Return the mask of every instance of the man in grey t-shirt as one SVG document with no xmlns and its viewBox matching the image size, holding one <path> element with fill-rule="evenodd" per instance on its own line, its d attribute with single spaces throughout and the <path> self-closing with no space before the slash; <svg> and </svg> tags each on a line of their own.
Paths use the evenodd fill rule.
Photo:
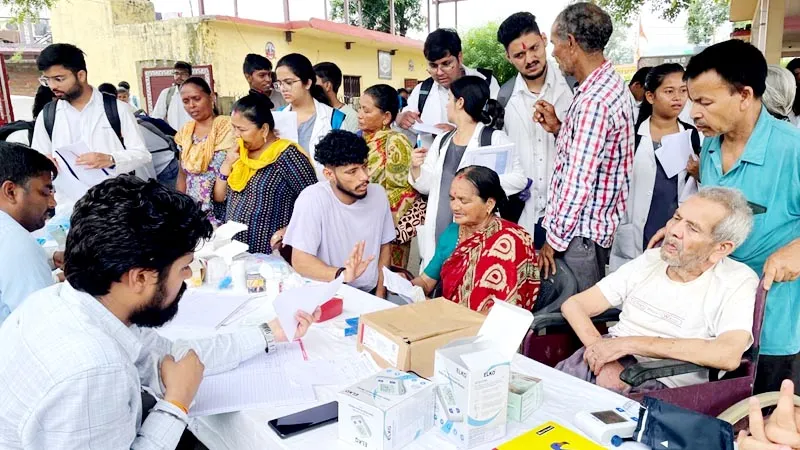
<svg viewBox="0 0 800 450">
<path fill-rule="evenodd" d="M 369 150 L 364 140 L 352 133 L 341 130 L 333 130 L 318 142 L 315 153 L 315 160 L 324 166 L 323 175 L 327 179 L 305 189 L 296 200 L 292 217 L 283 240 L 285 244 L 292 247 L 292 265 L 296 271 L 305 277 L 321 281 L 330 281 L 343 274 L 345 282 L 357 288 L 385 298 L 385 289 L 383 285 L 382 267 L 390 265 L 390 242 L 395 239 L 395 229 L 386 192 L 380 185 L 369 183 L 369 175 L 366 165 Z"/>
</svg>

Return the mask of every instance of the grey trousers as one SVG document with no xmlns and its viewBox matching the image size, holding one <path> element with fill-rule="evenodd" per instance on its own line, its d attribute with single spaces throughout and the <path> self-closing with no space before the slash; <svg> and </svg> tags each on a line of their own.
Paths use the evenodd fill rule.
<svg viewBox="0 0 800 450">
<path fill-rule="evenodd" d="M 566 251 L 561 254 L 565 264 L 569 267 L 577 279 L 578 291 L 582 292 L 592 287 L 605 276 L 605 267 L 609 258 L 610 249 L 607 249 L 587 238 L 581 237 L 576 237 L 570 243 Z"/>
</svg>

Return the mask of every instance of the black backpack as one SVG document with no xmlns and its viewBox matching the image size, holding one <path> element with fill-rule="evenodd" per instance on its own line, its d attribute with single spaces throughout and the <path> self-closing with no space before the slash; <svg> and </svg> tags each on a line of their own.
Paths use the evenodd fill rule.
<svg viewBox="0 0 800 450">
<path fill-rule="evenodd" d="M 420 89 L 418 103 L 418 112 L 421 114 L 434 83 L 432 76 L 422 82 Z M 485 81 L 490 88 L 493 74 L 492 70 L 479 68 L 475 70 L 485 77 Z"/>
<path fill-rule="evenodd" d="M 505 109 L 509 101 L 513 94 L 513 89 L 515 85 L 517 76 L 515 76 L 502 85 L 500 89 L 498 95 L 497 100 Z M 565 79 L 569 88 L 573 94 L 578 82 L 571 76 L 566 76 Z"/>
<path fill-rule="evenodd" d="M 6 141 L 9 136 L 13 133 L 17 131 L 23 130 L 27 130 L 28 134 L 28 145 L 32 144 L 35 122 L 31 121 L 17 120 L 19 121 L 12 122 L 2 126 L 0 126 L 0 141 Z"/>
<path fill-rule="evenodd" d="M 109 123 L 124 148 L 125 144 L 121 131 L 121 125 L 116 97 L 109 94 L 102 94 L 105 113 Z M 56 112 L 56 108 L 58 100 L 56 99 L 47 104 L 42 110 L 44 126 L 51 141 L 55 120 Z"/>
</svg>

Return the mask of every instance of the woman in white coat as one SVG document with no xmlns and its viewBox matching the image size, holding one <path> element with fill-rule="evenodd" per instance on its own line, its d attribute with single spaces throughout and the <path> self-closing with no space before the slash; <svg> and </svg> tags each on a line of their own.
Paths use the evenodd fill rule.
<svg viewBox="0 0 800 450">
<path fill-rule="evenodd" d="M 288 105 L 280 110 L 297 112 L 297 127 L 298 143 L 310 156 L 314 164 L 318 179 L 323 181 L 322 171 L 323 167 L 314 160 L 315 149 L 318 141 L 333 129 L 339 129 L 344 121 L 345 117 L 344 113 L 331 107 L 330 102 L 321 86 L 316 85 L 316 76 L 311 63 L 306 57 L 300 54 L 295 53 L 286 55 L 279 60 L 276 69 L 277 82 L 274 87 L 279 90 Z"/>
<path fill-rule="evenodd" d="M 467 155 L 481 147 L 482 133 L 490 133 L 492 146 L 512 143 L 502 130 L 503 124 L 503 108 L 498 102 L 490 98 L 490 92 L 485 80 L 474 76 L 465 76 L 452 83 L 448 97 L 447 110 L 448 120 L 456 125 L 455 130 L 436 137 L 429 149 L 415 149 L 412 155 L 412 165 L 408 180 L 416 190 L 424 195 L 428 195 L 428 201 L 425 222 L 418 230 L 418 239 L 423 267 L 432 259 L 439 237 L 453 220 L 453 215 L 450 207 L 449 190 L 456 173 L 463 166 L 462 161 Z M 513 195 L 523 190 L 528 184 L 515 148 L 511 153 L 510 169 L 504 174 L 500 174 L 500 182 L 507 195 Z"/>
<path fill-rule="evenodd" d="M 680 146 L 691 145 L 691 153 L 698 154 L 700 147 L 700 138 L 696 129 L 678 118 L 688 98 L 686 84 L 683 78 L 684 69 L 678 64 L 664 64 L 651 69 L 645 80 L 645 97 L 637 122 L 636 147 L 627 210 L 616 232 L 610 256 L 610 269 L 614 271 L 627 262 L 641 255 L 652 237 L 674 214 L 680 201 L 697 188 L 697 182 L 684 169 L 669 178 L 656 151 L 665 144 L 664 152 L 682 151 Z M 690 130 L 690 140 L 670 138 L 664 143 L 664 137 Z M 669 158 L 665 152 L 661 157 Z"/>
</svg>

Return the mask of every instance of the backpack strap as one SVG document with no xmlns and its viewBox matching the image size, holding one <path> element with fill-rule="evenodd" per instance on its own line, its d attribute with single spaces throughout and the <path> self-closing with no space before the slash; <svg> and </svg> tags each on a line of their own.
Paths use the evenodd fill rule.
<svg viewBox="0 0 800 450">
<path fill-rule="evenodd" d="M 169 108 L 176 89 L 177 88 L 174 84 L 169 87 L 169 88 L 167 92 L 166 107 L 167 113 L 169 110 Z"/>
<path fill-rule="evenodd" d="M 480 138 L 480 146 L 483 147 L 492 146 L 492 136 L 495 130 L 495 128 L 485 125 L 481 131 Z"/>
<path fill-rule="evenodd" d="M 691 139 L 693 150 L 696 155 L 700 155 L 702 146 L 701 143 L 699 133 L 696 128 L 696 127 L 679 119 L 678 118 L 678 122 L 683 126 L 685 130 L 691 130 L 692 132 Z"/>
<path fill-rule="evenodd" d="M 43 123 L 46 131 L 51 141 L 53 133 L 57 104 L 58 100 L 54 98 L 54 100 L 45 105 L 42 111 L 43 117 Z"/>
<path fill-rule="evenodd" d="M 516 82 L 516 76 L 503 84 L 499 91 L 497 100 L 503 108 L 506 108 L 508 103 L 510 99 L 513 94 L 513 90 Z"/>
<path fill-rule="evenodd" d="M 479 68 L 475 69 L 482 75 L 485 77 L 485 80 L 488 86 L 491 87 L 491 83 L 493 75 L 493 71 L 489 69 Z"/>
<path fill-rule="evenodd" d="M 125 145 L 121 130 L 121 123 L 116 98 L 108 94 L 103 94 L 103 99 L 105 114 L 111 126 L 123 147 L 124 149 Z"/>
<path fill-rule="evenodd" d="M 418 103 L 418 112 L 421 114 L 434 83 L 432 76 L 422 82 L 420 89 Z"/>
<path fill-rule="evenodd" d="M 330 123 L 333 130 L 337 130 L 341 129 L 341 127 L 346 117 L 346 115 L 341 111 L 335 108 L 331 109 L 333 110 Z"/>
</svg>

